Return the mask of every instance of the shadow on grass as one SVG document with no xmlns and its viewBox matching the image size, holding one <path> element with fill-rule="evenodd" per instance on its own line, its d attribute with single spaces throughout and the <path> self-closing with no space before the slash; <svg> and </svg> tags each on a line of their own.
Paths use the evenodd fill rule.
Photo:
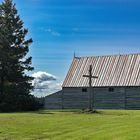
<svg viewBox="0 0 140 140">
<path fill-rule="evenodd" d="M 64 109 L 60 110 L 53 110 L 56 112 L 79 112 L 81 110 L 77 109 Z"/>
<path fill-rule="evenodd" d="M 117 116 L 128 115 L 128 113 L 127 112 L 123 112 L 120 110 L 95 110 L 83 109 L 85 110 L 81 109 L 82 110 L 78 109 L 67 109 L 59 110 L 55 110 L 51 109 L 53 110 L 41 110 L 33 112 L 31 113 L 42 114 L 42 115 L 45 114 L 43 115 L 48 114 L 54 114 L 63 113 L 82 114 L 97 115 L 112 115 L 115 116 L 113 115 Z"/>
<path fill-rule="evenodd" d="M 69 109 L 55 110 L 54 109 L 50 110 L 51 109 L 48 110 L 44 109 L 46 110 L 41 110 L 33 112 L 31 113 L 42 114 L 52 114 L 65 113 L 76 113 L 80 112 L 80 110 L 74 109 Z"/>
<path fill-rule="evenodd" d="M 45 114 L 43 115 L 48 114 L 53 114 L 64 113 L 68 113 L 69 112 L 70 113 L 79 112 L 79 110 L 72 109 L 70 110 L 67 109 L 61 110 L 48 109 L 50 110 L 42 109 L 40 109 L 42 110 L 30 111 L 24 111 L 10 112 L 0 112 L 0 114 L 16 114 L 14 113 L 19 114 L 28 113 L 41 114 Z"/>
<path fill-rule="evenodd" d="M 52 111 L 44 110 L 38 110 L 40 111 L 31 112 L 37 114 L 43 114 L 41 115 L 45 114 L 43 115 L 48 114 L 56 114 Z"/>
<path fill-rule="evenodd" d="M 48 112 L 37 112 L 37 114 L 54 114 L 56 113 Z"/>
</svg>

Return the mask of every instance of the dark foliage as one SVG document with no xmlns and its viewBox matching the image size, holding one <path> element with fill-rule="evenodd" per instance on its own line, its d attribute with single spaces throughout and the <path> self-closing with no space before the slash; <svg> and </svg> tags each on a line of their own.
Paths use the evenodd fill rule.
<svg viewBox="0 0 140 140">
<path fill-rule="evenodd" d="M 8 112 L 23 111 L 31 111 L 36 110 L 42 107 L 42 104 L 39 103 L 38 100 L 36 100 L 34 96 L 30 95 L 26 96 L 28 95 L 18 95 L 12 94 L 14 95 L 10 94 L 12 95 L 7 94 L 9 95 L 4 94 L 6 95 L 3 98 L 3 99 L 0 104 L 0 112 Z"/>
<path fill-rule="evenodd" d="M 33 67 L 31 66 L 31 62 L 32 58 L 30 57 L 26 57 L 27 54 L 29 50 L 29 46 L 32 42 L 32 38 L 27 40 L 25 38 L 28 32 L 28 30 L 23 27 L 23 23 L 19 16 L 15 7 L 15 4 L 12 3 L 12 0 L 4 0 L 4 1 L 0 6 L 0 111 L 16 111 L 33 110 L 38 109 L 40 105 L 36 100 L 30 93 L 31 92 L 33 88 L 31 82 L 33 78 L 27 75 L 27 71 L 32 71 Z"/>
</svg>

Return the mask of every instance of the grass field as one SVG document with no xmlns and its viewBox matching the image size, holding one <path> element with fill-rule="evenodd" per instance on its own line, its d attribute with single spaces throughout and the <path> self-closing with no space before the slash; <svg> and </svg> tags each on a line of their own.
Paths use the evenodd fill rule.
<svg viewBox="0 0 140 140">
<path fill-rule="evenodd" d="M 91 114 L 79 113 L 79 111 L 44 111 L 25 113 L 1 113 L 0 116 L 0 140 L 140 140 L 140 111 L 128 111 L 118 110 L 114 111 L 109 110 L 105 110 L 97 114 Z"/>
</svg>

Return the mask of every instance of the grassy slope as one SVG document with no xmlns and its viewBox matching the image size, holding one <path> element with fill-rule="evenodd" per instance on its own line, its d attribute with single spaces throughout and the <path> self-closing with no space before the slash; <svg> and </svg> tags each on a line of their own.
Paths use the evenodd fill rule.
<svg viewBox="0 0 140 140">
<path fill-rule="evenodd" d="M 105 110 L 107 111 L 102 111 L 101 114 L 80 114 L 77 112 L 68 112 L 52 111 L 48 111 L 28 113 L 11 113 L 0 114 L 0 140 L 21 140 L 19 139 L 34 140 L 42 139 L 49 140 L 136 140 L 140 139 L 140 111 L 109 111 Z"/>
</svg>

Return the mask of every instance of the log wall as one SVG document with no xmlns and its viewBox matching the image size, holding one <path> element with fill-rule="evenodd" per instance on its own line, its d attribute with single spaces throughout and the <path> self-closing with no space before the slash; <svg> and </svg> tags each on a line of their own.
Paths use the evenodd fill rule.
<svg viewBox="0 0 140 140">
<path fill-rule="evenodd" d="M 49 109 L 62 109 L 62 91 L 59 91 L 55 93 L 47 96 L 45 98 L 45 103 L 44 108 Z"/>
<path fill-rule="evenodd" d="M 92 88 L 93 97 L 92 99 L 93 103 L 93 107 L 94 107 L 97 109 L 140 109 L 140 87 L 110 87 L 114 89 L 113 91 L 109 91 L 109 87 L 102 87 L 100 88 Z M 89 102 L 89 90 L 87 87 L 87 92 L 82 92 L 82 88 L 63 88 L 63 90 L 53 94 L 46 97 L 45 106 L 45 108 L 52 109 L 81 109 L 88 108 Z"/>
</svg>

